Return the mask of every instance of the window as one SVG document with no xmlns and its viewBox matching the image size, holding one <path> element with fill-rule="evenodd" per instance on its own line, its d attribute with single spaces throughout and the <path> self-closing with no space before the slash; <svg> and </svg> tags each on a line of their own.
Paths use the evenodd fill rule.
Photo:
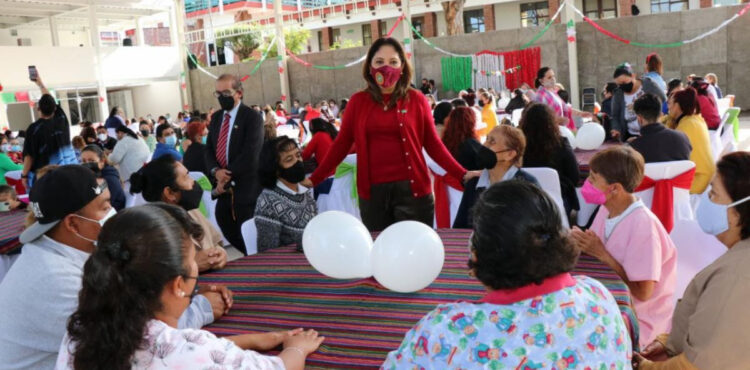
<svg viewBox="0 0 750 370">
<path fill-rule="evenodd" d="M 319 51 L 323 51 L 324 50 L 323 35 L 322 31 L 318 31 L 317 34 L 318 41 Z"/>
<path fill-rule="evenodd" d="M 520 5 L 520 10 L 521 26 L 525 27 L 545 25 L 550 19 L 548 1 L 541 1 L 543 2 L 526 3 Z"/>
<path fill-rule="evenodd" d="M 424 35 L 424 30 L 423 32 L 424 24 L 424 17 L 415 17 L 417 18 L 412 18 L 412 24 L 414 27 L 419 33 L 420 34 Z M 414 39 L 418 39 L 417 33 L 413 32 L 412 33 L 412 38 Z"/>
<path fill-rule="evenodd" d="M 616 0 L 583 0 L 583 8 L 584 14 L 588 17 L 592 19 L 598 19 L 615 18 L 617 15 L 617 7 Z"/>
<path fill-rule="evenodd" d="M 331 41 L 333 42 L 336 42 L 341 40 L 341 30 L 338 28 L 336 28 L 332 30 L 332 37 Z"/>
<path fill-rule="evenodd" d="M 715 6 L 726 6 L 737 5 L 741 4 L 741 1 L 739 0 L 713 0 L 714 7 Z"/>
<path fill-rule="evenodd" d="M 386 37 L 389 31 L 387 26 L 387 22 L 383 20 L 382 20 L 380 21 L 379 22 L 379 37 L 382 38 Z"/>
<path fill-rule="evenodd" d="M 371 26 L 368 22 L 368 24 L 363 24 L 362 27 L 362 41 L 363 45 L 367 46 L 372 44 L 372 37 Z"/>
<path fill-rule="evenodd" d="M 651 13 L 660 13 L 677 12 L 689 9 L 688 0 L 651 0 Z"/>
<path fill-rule="evenodd" d="M 463 17 L 464 25 L 464 32 L 467 33 L 485 32 L 484 18 L 484 14 L 482 9 L 474 10 L 464 11 Z"/>
</svg>

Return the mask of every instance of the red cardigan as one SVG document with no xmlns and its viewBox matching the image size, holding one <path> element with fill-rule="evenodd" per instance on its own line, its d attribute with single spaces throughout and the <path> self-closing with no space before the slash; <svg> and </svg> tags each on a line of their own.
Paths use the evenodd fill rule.
<svg viewBox="0 0 750 370">
<path fill-rule="evenodd" d="M 317 132 L 306 146 L 302 153 L 303 160 L 308 160 L 314 156 L 317 163 L 322 163 L 333 144 L 333 140 L 329 134 L 325 132 Z M 327 175 L 329 176 L 333 175 L 333 170 Z"/>
<path fill-rule="evenodd" d="M 399 101 L 394 109 L 398 109 L 400 131 L 402 135 L 404 155 L 409 173 L 409 177 L 414 198 L 432 194 L 431 182 L 423 153 L 423 148 L 433 160 L 455 178 L 462 179 L 466 172 L 451 155 L 437 135 L 429 103 L 423 94 L 415 89 L 409 89 L 408 98 Z M 357 148 L 357 183 L 359 198 L 370 199 L 370 189 L 368 147 L 378 143 L 369 141 L 365 127 L 368 115 L 375 109 L 383 109 L 383 106 L 375 102 L 367 92 L 361 91 L 351 97 L 343 116 L 340 131 L 329 153 L 311 176 L 311 181 L 316 185 L 323 181 L 332 170 L 345 158 L 354 143 Z"/>
</svg>

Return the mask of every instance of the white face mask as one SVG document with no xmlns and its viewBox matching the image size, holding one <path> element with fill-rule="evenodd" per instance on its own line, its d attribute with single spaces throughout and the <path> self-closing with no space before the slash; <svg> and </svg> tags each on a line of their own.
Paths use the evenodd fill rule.
<svg viewBox="0 0 750 370">
<path fill-rule="evenodd" d="M 98 134 L 97 136 L 100 141 L 106 141 L 108 137 L 108 135 L 106 134 Z"/>
<path fill-rule="evenodd" d="M 99 224 L 101 229 L 108 219 L 109 219 L 114 216 L 117 212 L 114 208 L 110 208 L 109 212 L 105 215 L 102 219 L 98 220 L 91 219 L 86 217 L 75 214 L 73 215 L 75 216 L 85 220 Z M 93 243 L 95 245 L 97 245 L 97 241 L 84 237 L 76 232 L 76 235 L 80 238 Z"/>
<path fill-rule="evenodd" d="M 705 233 L 713 235 L 718 235 L 728 230 L 729 228 L 728 215 L 727 211 L 730 208 L 750 200 L 750 196 L 729 204 L 717 204 L 709 199 L 708 191 L 703 194 L 696 212 L 696 217 L 700 227 Z"/>
</svg>

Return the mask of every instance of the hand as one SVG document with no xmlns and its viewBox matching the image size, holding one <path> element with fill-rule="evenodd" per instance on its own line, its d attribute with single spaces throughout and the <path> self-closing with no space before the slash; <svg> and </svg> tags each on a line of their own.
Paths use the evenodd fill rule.
<svg viewBox="0 0 750 370">
<path fill-rule="evenodd" d="M 291 347 L 297 348 L 303 351 L 305 357 L 317 350 L 326 337 L 318 336 L 318 333 L 314 330 L 311 329 L 292 336 L 290 336 L 284 339 L 283 344 L 285 349 Z"/>
<path fill-rule="evenodd" d="M 637 139 L 637 136 L 633 136 L 629 138 L 625 141 L 628 143 L 630 143 Z"/>
<path fill-rule="evenodd" d="M 225 286 L 221 285 L 210 285 L 206 286 L 202 286 L 199 290 L 199 294 L 206 296 L 210 300 L 209 295 L 216 296 L 213 298 L 219 298 L 222 304 L 222 314 L 228 313 L 231 308 L 233 304 L 233 292 Z M 214 302 L 212 302 L 212 307 L 214 306 Z"/>
<path fill-rule="evenodd" d="M 590 112 L 582 111 L 580 115 L 581 115 L 581 117 L 590 119 L 594 119 L 596 117 Z"/>
<path fill-rule="evenodd" d="M 621 134 L 620 133 L 620 132 L 616 130 L 612 130 L 611 129 L 610 134 L 613 139 L 619 139 Z"/>
<path fill-rule="evenodd" d="M 226 252 L 220 247 L 213 248 L 209 248 L 200 250 L 197 251 L 195 258 L 197 264 L 200 272 L 202 272 L 213 269 L 219 269 L 223 268 L 226 264 Z"/>
<path fill-rule="evenodd" d="M 463 181 L 464 183 L 476 177 L 482 176 L 481 175 L 481 171 L 467 171 L 463 178 Z"/>
<path fill-rule="evenodd" d="M 583 252 L 602 261 L 607 252 L 601 240 L 593 231 L 589 230 L 583 231 L 575 225 L 570 233 L 570 235 L 577 247 Z"/>
<path fill-rule="evenodd" d="M 26 177 L 22 177 L 21 180 L 21 182 L 23 186 L 27 191 L 27 195 L 30 191 L 28 184 L 28 178 Z"/>
<path fill-rule="evenodd" d="M 653 342 L 646 346 L 644 350 L 640 352 L 640 356 L 649 360 L 662 361 L 666 360 L 668 357 L 665 345 L 658 340 L 654 340 Z"/>
<path fill-rule="evenodd" d="M 298 327 L 297 329 L 273 332 L 269 332 L 262 334 L 263 338 L 258 344 L 255 350 L 260 351 L 266 351 L 271 350 L 284 343 L 284 341 L 293 336 L 298 335 L 303 333 L 304 329 Z"/>
<path fill-rule="evenodd" d="M 569 119 L 565 117 L 560 116 L 556 116 L 555 119 L 556 124 L 560 126 L 567 126 L 569 122 Z"/>
<path fill-rule="evenodd" d="M 37 76 L 35 81 L 34 81 L 37 86 L 41 88 L 45 87 L 44 86 L 43 82 L 37 68 Z"/>
<path fill-rule="evenodd" d="M 217 180 L 217 182 L 223 183 L 227 183 L 231 181 L 231 175 L 232 175 L 231 171 L 224 169 L 220 169 L 216 171 L 215 176 Z"/>
<path fill-rule="evenodd" d="M 224 300 L 221 294 L 214 292 L 206 292 L 199 294 L 206 298 L 209 302 L 211 306 L 213 312 L 214 320 L 217 320 L 223 316 L 228 310 Z"/>
<path fill-rule="evenodd" d="M 314 186 L 312 182 L 309 177 L 300 182 L 300 184 L 308 188 L 312 188 Z"/>
<path fill-rule="evenodd" d="M 635 369 L 647 369 L 652 367 L 653 363 L 653 362 L 645 358 L 640 354 L 636 352 L 633 353 L 632 363 L 632 367 Z"/>
</svg>

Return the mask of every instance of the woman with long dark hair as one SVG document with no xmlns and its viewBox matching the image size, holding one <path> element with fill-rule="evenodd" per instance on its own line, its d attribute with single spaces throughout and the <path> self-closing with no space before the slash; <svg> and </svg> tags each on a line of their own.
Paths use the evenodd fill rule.
<svg viewBox="0 0 750 370">
<path fill-rule="evenodd" d="M 306 356 L 315 351 L 324 339 L 312 331 L 298 330 L 259 334 L 247 334 L 219 339 L 208 331 L 177 328 L 178 319 L 190 303 L 190 298 L 197 285 L 198 268 L 194 260 L 195 250 L 193 242 L 202 238 L 202 231 L 180 207 L 158 203 L 127 209 L 115 216 L 104 225 L 98 239 L 97 248 L 85 264 L 78 306 L 68 322 L 68 333 L 61 347 L 57 362 L 57 369 L 106 369 L 117 370 L 158 367 L 169 368 L 192 368 L 199 364 L 221 368 L 303 369 Z M 277 356 L 260 355 L 252 350 L 269 350 L 281 344 L 285 349 Z"/>
<path fill-rule="evenodd" d="M 357 182 L 360 212 L 364 224 L 372 231 L 382 230 L 394 223 L 404 220 L 416 220 L 429 225 L 433 225 L 434 207 L 430 180 L 422 149 L 453 177 L 463 179 L 468 172 L 456 162 L 438 138 L 428 101 L 420 91 L 410 88 L 413 73 L 402 45 L 394 38 L 381 38 L 374 42 L 368 51 L 362 74 L 367 86 L 364 90 L 356 93 L 352 96 L 343 117 L 340 132 L 327 156 L 304 184 L 310 186 L 320 184 L 344 158 L 355 143 L 357 152 Z M 479 173 L 472 173 L 468 176 L 474 176 Z"/>
<path fill-rule="evenodd" d="M 709 92 L 710 84 L 701 77 L 695 77 L 690 86 L 696 90 L 700 113 L 706 123 L 709 130 L 716 130 L 720 124 L 722 118 L 719 116 L 717 103 L 713 96 Z"/>
<path fill-rule="evenodd" d="M 476 119 L 473 108 L 464 107 L 458 107 L 449 114 L 447 118 L 447 124 L 443 133 L 442 140 L 446 148 L 458 162 L 462 166 L 468 170 L 479 170 L 483 169 L 479 159 L 478 153 L 482 146 L 478 139 L 475 129 Z"/>
<path fill-rule="evenodd" d="M 558 95 L 556 75 L 554 71 L 549 67 L 541 67 L 538 71 L 535 81 L 536 93 L 534 101 L 549 106 L 558 117 L 566 118 L 567 122 L 566 126 L 572 130 L 576 130 L 572 115 L 580 116 L 586 118 L 592 118 L 591 113 L 577 110 L 572 108 Z"/>
<path fill-rule="evenodd" d="M 566 215 L 570 215 L 571 210 L 579 210 L 579 204 L 575 188 L 580 176 L 578 165 L 570 143 L 560 133 L 555 114 L 549 106 L 537 103 L 532 103 L 525 108 L 519 125 L 525 136 L 527 145 L 524 157 L 524 167 L 547 167 L 555 169 L 558 173 Z"/>
<path fill-rule="evenodd" d="M 332 123 L 322 118 L 316 118 L 310 121 L 310 129 L 313 135 L 311 140 L 304 149 L 302 153 L 303 160 L 309 160 L 314 157 L 317 163 L 321 163 L 331 148 L 338 134 L 337 130 Z"/>
</svg>

